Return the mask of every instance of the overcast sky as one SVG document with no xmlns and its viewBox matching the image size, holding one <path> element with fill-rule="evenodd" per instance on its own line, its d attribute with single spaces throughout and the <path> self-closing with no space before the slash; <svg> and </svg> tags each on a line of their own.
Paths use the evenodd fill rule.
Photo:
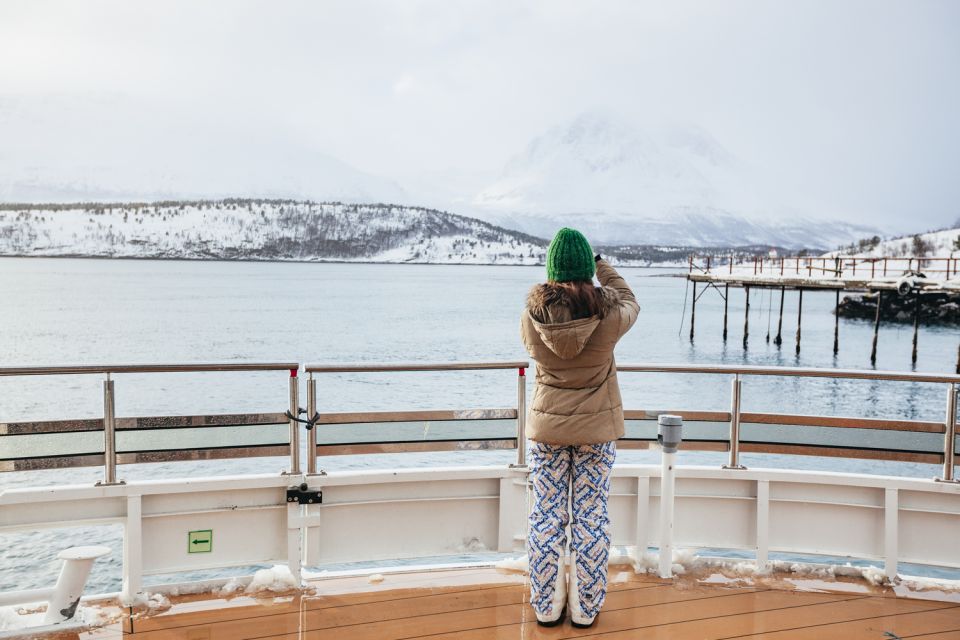
<svg viewBox="0 0 960 640">
<path fill-rule="evenodd" d="M 637 123 L 676 121 L 697 123 L 742 159 L 775 175 L 785 188 L 853 218 L 899 226 L 943 226 L 960 217 L 960 1 L 867 1 L 539 2 L 411 2 L 237 2 L 56 2 L 1 0 L 0 5 L 0 174 L 15 172 L 22 158 L 57 166 L 62 151 L 111 165 L 114 154 L 131 156 L 176 145 L 179 153 L 211 154 L 231 140 L 249 141 L 281 154 L 286 147 L 316 149 L 367 172 L 412 185 L 424 175 L 496 175 L 510 157 L 547 128 L 595 107 L 613 109 Z"/>
</svg>

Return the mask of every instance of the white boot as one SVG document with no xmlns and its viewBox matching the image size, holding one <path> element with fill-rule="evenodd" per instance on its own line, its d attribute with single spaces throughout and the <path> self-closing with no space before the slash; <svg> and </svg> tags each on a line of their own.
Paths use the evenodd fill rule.
<svg viewBox="0 0 960 640">
<path fill-rule="evenodd" d="M 562 555 L 559 559 L 556 581 L 553 595 L 551 612 L 549 616 L 545 616 L 535 611 L 538 623 L 542 626 L 555 626 L 563 622 L 564 614 L 567 596 L 567 585 L 565 567 L 565 559 Z"/>
<path fill-rule="evenodd" d="M 590 627 L 593 623 L 595 618 L 589 618 L 585 616 L 581 608 L 580 603 L 575 556 L 571 552 L 570 573 L 569 580 L 570 584 L 568 598 L 568 605 L 573 626 L 583 628 Z"/>
</svg>

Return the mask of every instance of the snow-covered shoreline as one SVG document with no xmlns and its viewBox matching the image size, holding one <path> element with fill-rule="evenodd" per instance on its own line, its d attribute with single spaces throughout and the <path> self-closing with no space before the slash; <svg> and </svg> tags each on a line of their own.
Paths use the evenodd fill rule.
<svg viewBox="0 0 960 640">
<path fill-rule="evenodd" d="M 549 241 L 471 218 L 426 208 L 384 204 L 353 204 L 279 200 L 226 200 L 152 203 L 84 203 L 72 205 L 0 205 L 0 257 L 41 257 L 358 263 L 543 266 Z M 610 261 L 620 266 L 660 266 L 668 269 L 685 266 L 686 247 L 649 247 L 649 257 L 643 255 L 643 249 L 616 247 Z"/>
</svg>

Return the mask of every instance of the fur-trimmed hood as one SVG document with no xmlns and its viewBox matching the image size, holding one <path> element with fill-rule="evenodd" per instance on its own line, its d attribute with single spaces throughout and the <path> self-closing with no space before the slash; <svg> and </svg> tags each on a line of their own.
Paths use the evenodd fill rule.
<svg viewBox="0 0 960 640">
<path fill-rule="evenodd" d="M 527 297 L 526 306 L 534 320 L 542 323 L 551 324 L 566 322 L 577 319 L 573 317 L 571 310 L 573 305 L 568 288 L 549 282 L 535 285 L 530 291 Z M 602 319 L 608 311 L 621 303 L 620 293 L 615 288 L 602 286 L 595 288 L 600 296 L 601 311 L 598 315 Z"/>
<path fill-rule="evenodd" d="M 596 287 L 600 297 L 600 309 L 598 314 L 585 317 L 575 317 L 572 310 L 574 305 L 567 288 L 551 283 L 541 283 L 533 287 L 527 297 L 526 309 L 533 321 L 534 326 L 544 344 L 559 357 L 565 360 L 576 357 L 584 348 L 595 330 L 607 313 L 618 306 L 621 301 L 620 293 L 612 287 Z"/>
</svg>

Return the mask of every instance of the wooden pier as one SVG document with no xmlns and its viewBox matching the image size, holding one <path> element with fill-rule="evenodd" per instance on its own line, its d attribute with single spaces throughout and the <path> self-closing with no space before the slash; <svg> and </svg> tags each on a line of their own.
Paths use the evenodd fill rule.
<svg viewBox="0 0 960 640">
<path fill-rule="evenodd" d="M 687 279 L 693 286 L 689 337 L 694 340 L 697 300 L 710 288 L 716 289 L 724 299 L 723 340 L 727 339 L 730 288 L 743 288 L 745 301 L 743 344 L 746 349 L 749 339 L 750 294 L 752 289 L 780 291 L 777 331 L 773 341 L 778 347 L 782 344 L 784 301 L 788 291 L 797 293 L 798 311 L 795 350 L 798 355 L 801 349 L 803 296 L 805 291 L 833 291 L 835 299 L 834 353 L 839 353 L 839 318 L 840 294 L 844 292 L 871 294 L 878 297 L 871 352 L 871 363 L 876 362 L 883 297 L 887 295 L 913 296 L 914 304 L 912 361 L 916 363 L 920 314 L 920 296 L 930 293 L 960 293 L 960 257 L 929 258 L 912 256 L 867 258 L 854 256 L 810 257 L 756 257 L 749 261 L 737 261 L 731 256 L 712 256 L 698 257 L 690 255 Z M 958 346 L 956 372 L 960 374 L 960 346 Z"/>
</svg>

